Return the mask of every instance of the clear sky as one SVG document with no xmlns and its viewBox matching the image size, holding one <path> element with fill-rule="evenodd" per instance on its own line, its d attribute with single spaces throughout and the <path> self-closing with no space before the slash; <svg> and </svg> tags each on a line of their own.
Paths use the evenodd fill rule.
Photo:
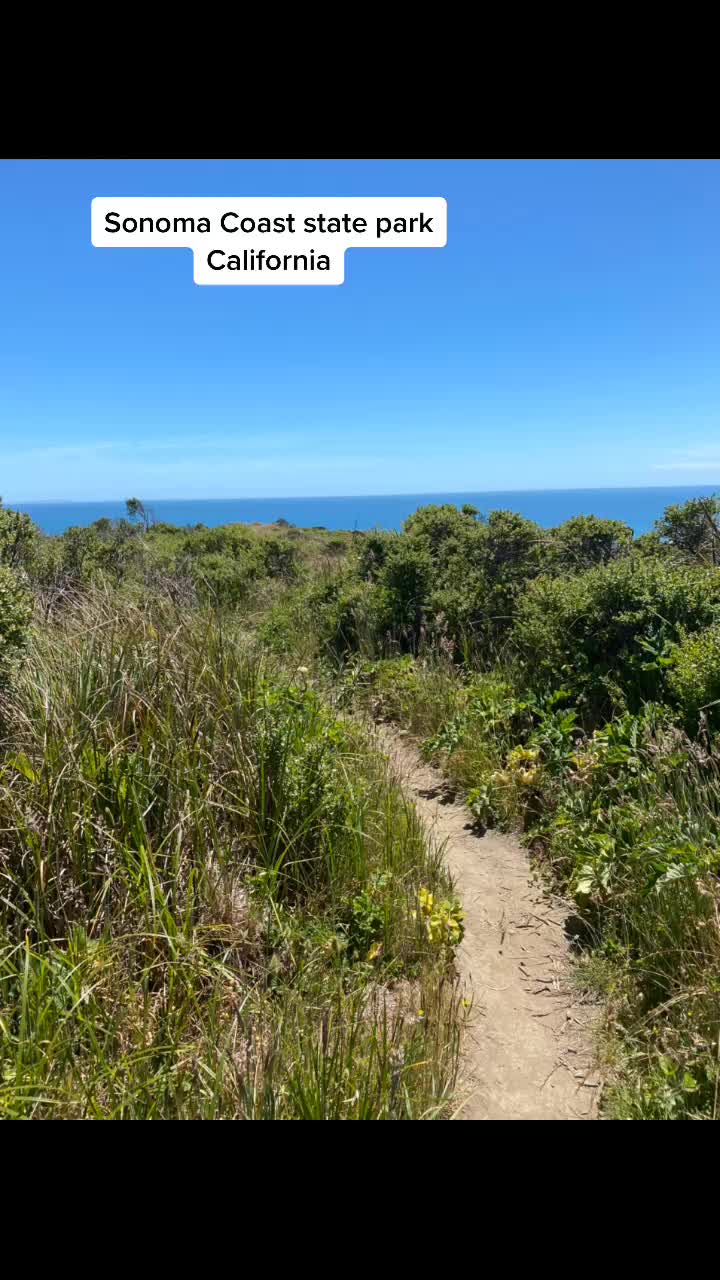
<svg viewBox="0 0 720 1280">
<path fill-rule="evenodd" d="M 720 483 L 720 166 L 717 162 L 245 161 L 0 162 L 0 222 L 3 240 L 0 298 L 0 494 L 7 500 L 270 496 Z M 201 287 L 194 285 L 189 251 L 93 249 L 90 242 L 90 201 L 99 195 L 443 195 L 448 201 L 448 245 L 443 249 L 349 250 L 341 287 Z"/>
</svg>

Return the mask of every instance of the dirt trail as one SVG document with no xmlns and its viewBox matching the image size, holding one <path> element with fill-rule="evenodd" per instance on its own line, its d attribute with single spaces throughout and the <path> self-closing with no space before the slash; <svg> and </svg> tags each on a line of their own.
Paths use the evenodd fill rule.
<svg viewBox="0 0 720 1280">
<path fill-rule="evenodd" d="M 570 1120 L 595 1118 L 601 1081 L 593 1063 L 592 1036 L 593 1008 L 581 1002 L 568 979 L 571 962 L 565 924 L 568 911 L 558 899 L 550 898 L 533 876 L 526 852 L 515 838 L 490 831 L 481 837 L 472 829 L 468 808 L 448 797 L 447 783 L 439 773 L 426 764 L 406 738 L 382 725 L 376 730 L 379 743 L 434 839 L 445 846 L 445 857 L 463 903 L 466 933 L 457 958 L 462 979 L 473 997 L 471 1020 L 465 1039 L 464 1068 L 460 1097 L 467 1098 L 457 1118 L 489 1120 Z"/>
</svg>

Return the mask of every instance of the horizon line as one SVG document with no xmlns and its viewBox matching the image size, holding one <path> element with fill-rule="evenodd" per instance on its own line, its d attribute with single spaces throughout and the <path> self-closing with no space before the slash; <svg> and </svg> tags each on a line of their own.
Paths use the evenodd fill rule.
<svg viewBox="0 0 720 1280">
<path fill-rule="evenodd" d="M 659 491 L 671 489 L 693 489 L 720 488 L 720 481 L 690 484 L 585 486 L 573 486 L 511 489 L 500 488 L 485 490 L 477 489 L 392 492 L 353 494 L 291 495 L 284 496 L 270 495 L 211 497 L 166 497 L 139 499 L 145 504 L 175 502 L 179 503 L 214 502 L 297 502 L 320 501 L 351 501 L 359 499 L 377 499 L 427 497 L 482 496 L 498 494 L 631 492 L 636 490 Z M 129 498 L 107 497 L 73 499 L 56 497 L 52 498 L 26 498 L 0 499 L 4 505 L 18 504 L 23 505 L 86 505 L 96 503 L 126 503 Z"/>
</svg>

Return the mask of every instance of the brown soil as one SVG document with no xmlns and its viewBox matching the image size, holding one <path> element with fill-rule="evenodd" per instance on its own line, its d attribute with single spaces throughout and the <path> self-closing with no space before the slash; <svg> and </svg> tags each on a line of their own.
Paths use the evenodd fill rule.
<svg viewBox="0 0 720 1280">
<path fill-rule="evenodd" d="M 449 797 L 443 776 L 423 762 L 407 738 L 385 726 L 376 729 L 380 744 L 434 840 L 443 845 L 446 860 L 465 910 L 465 936 L 457 957 L 461 979 L 473 1001 L 466 1037 L 458 1119 L 567 1120 L 595 1118 L 601 1084 L 593 1056 L 593 1023 L 596 1010 L 581 998 L 572 979 L 571 943 L 566 930 L 569 907 L 548 894 L 532 871 L 526 852 L 516 838 L 494 832 L 478 835 L 466 805 Z"/>
</svg>

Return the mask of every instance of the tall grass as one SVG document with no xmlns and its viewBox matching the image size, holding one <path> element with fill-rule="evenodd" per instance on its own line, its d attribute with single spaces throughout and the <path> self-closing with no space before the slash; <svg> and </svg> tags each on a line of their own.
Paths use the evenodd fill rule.
<svg viewBox="0 0 720 1280">
<path fill-rule="evenodd" d="M 23 664 L 1 708 L 3 735 L 0 760 L 0 1115 L 80 1117 L 396 1118 L 441 1116 L 450 1098 L 456 1074 L 460 1011 L 449 955 L 432 947 L 415 913 L 420 887 L 449 892 L 440 858 L 427 845 L 416 816 L 356 728 L 336 720 L 303 673 L 288 674 L 253 651 L 240 635 L 210 611 L 185 612 L 162 600 L 139 605 L 92 591 L 34 630 Z"/>
</svg>

